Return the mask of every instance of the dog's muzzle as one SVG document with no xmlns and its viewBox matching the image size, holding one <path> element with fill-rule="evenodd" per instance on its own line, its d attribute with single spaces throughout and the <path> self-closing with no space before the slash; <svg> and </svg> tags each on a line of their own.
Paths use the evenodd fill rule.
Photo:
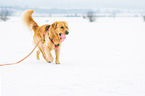
<svg viewBox="0 0 145 96">
<path fill-rule="evenodd" d="M 67 31 L 65 31 L 65 35 L 68 35 L 70 33 Z M 59 33 L 59 36 L 63 35 L 61 34 L 63 33 Z"/>
</svg>

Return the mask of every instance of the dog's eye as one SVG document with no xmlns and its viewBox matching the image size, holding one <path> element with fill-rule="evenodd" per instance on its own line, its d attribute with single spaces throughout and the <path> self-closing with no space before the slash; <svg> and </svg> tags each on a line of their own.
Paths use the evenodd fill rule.
<svg viewBox="0 0 145 96">
<path fill-rule="evenodd" d="M 64 26 L 60 27 L 62 29 L 65 27 L 62 27 Z"/>
<path fill-rule="evenodd" d="M 69 28 L 67 27 L 65 28 L 69 30 Z"/>
</svg>

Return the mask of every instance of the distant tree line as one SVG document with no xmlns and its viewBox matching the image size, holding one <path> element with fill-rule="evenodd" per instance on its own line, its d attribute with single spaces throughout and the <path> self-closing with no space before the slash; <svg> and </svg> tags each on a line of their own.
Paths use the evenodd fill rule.
<svg viewBox="0 0 145 96">
<path fill-rule="evenodd" d="M 6 7 L 1 7 L 0 10 L 0 20 L 3 21 L 7 21 L 8 19 L 8 15 L 9 17 L 12 13 L 12 11 L 10 11 L 10 9 Z"/>
</svg>

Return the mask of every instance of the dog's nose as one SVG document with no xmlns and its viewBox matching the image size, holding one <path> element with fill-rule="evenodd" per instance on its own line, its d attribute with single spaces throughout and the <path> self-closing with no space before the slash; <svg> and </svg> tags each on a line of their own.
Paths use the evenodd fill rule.
<svg viewBox="0 0 145 96">
<path fill-rule="evenodd" d="M 67 31 L 65 31 L 65 34 L 68 35 L 70 33 Z"/>
</svg>

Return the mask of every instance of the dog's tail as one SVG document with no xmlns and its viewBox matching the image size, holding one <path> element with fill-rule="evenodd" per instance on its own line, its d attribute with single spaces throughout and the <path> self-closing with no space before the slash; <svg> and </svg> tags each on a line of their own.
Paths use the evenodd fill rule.
<svg viewBox="0 0 145 96">
<path fill-rule="evenodd" d="M 32 16 L 31 16 L 34 11 L 35 10 L 27 10 L 23 13 L 22 18 L 24 22 L 29 28 L 31 30 L 36 31 L 39 27 L 37 23 L 33 20 Z"/>
</svg>

